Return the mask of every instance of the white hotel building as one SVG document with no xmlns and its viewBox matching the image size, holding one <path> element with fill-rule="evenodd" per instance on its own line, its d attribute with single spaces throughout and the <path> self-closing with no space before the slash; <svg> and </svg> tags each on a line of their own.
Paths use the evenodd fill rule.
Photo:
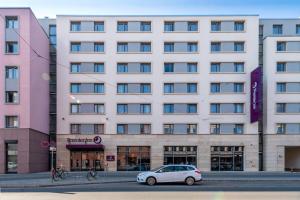
<svg viewBox="0 0 300 200">
<path fill-rule="evenodd" d="M 179 163 L 193 164 L 205 171 L 259 171 L 258 122 L 250 123 L 250 73 L 258 67 L 259 17 L 255 15 L 242 16 L 80 16 L 58 15 L 56 20 L 57 28 L 57 166 L 62 165 L 71 170 L 82 170 L 92 167 L 111 170 L 147 170 L 164 164 Z"/>
</svg>

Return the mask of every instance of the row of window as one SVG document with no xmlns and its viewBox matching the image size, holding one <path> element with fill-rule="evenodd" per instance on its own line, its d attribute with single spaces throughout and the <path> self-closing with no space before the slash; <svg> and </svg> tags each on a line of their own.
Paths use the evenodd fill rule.
<svg viewBox="0 0 300 200">
<path fill-rule="evenodd" d="M 197 124 L 171 123 L 163 124 L 163 134 L 197 134 Z M 215 124 L 210 124 L 210 134 L 244 134 L 244 124 L 221 123 Z M 117 134 L 151 134 L 151 124 L 140 124 L 130 123 L 128 124 L 122 123 L 117 124 Z M 70 124 L 70 130 L 71 134 L 105 134 L 104 124 Z"/>
<path fill-rule="evenodd" d="M 276 85 L 276 92 L 279 93 L 300 93 L 300 82 L 277 82 Z"/>
<path fill-rule="evenodd" d="M 198 73 L 198 63 L 192 62 L 175 62 L 177 63 L 165 62 L 164 65 L 164 73 Z M 210 66 L 210 73 L 244 73 L 244 62 L 227 62 L 219 63 L 213 62 Z M 152 71 L 151 63 L 140 63 L 132 62 L 130 63 L 117 63 L 117 73 L 151 73 Z M 71 63 L 70 68 L 70 73 L 104 73 L 105 69 L 104 63 Z"/>
<path fill-rule="evenodd" d="M 300 42 L 298 41 L 277 41 L 277 45 L 276 48 L 277 52 L 300 52 Z"/>
<path fill-rule="evenodd" d="M 295 114 L 299 113 L 300 115 L 300 103 L 276 103 L 276 112 L 279 113 L 297 113 Z"/>
<path fill-rule="evenodd" d="M 164 103 L 163 106 L 163 114 L 198 114 L 198 107 L 197 103 Z M 210 114 L 216 114 L 220 113 L 223 114 L 240 114 L 244 113 L 244 103 L 210 103 Z M 151 104 L 145 103 L 139 104 L 141 103 L 133 103 L 123 104 L 119 103 L 121 104 L 117 104 L 117 114 L 151 114 Z M 105 114 L 104 104 L 82 103 L 83 104 L 75 103 L 71 103 L 71 114 Z"/>
<path fill-rule="evenodd" d="M 146 94 L 151 94 L 151 83 L 117 83 L 117 94 L 139 94 L 137 93 Z M 73 94 L 89 94 L 91 93 L 104 94 L 104 83 L 71 83 L 70 88 L 70 92 Z M 175 93 L 173 94 L 181 93 L 185 94 L 192 93 L 196 94 L 198 92 L 198 88 L 197 83 L 164 83 L 163 90 L 165 94 L 170 94 Z M 226 82 L 220 82 L 218 83 L 210 83 L 210 93 L 244 93 L 244 83 Z"/>
<path fill-rule="evenodd" d="M 283 35 L 283 24 L 274 24 L 272 28 L 273 28 L 273 34 L 276 35 Z M 296 24 L 296 34 L 300 34 L 300 24 Z"/>
<path fill-rule="evenodd" d="M 194 52 L 194 53 L 198 52 L 198 42 L 164 42 L 164 53 L 175 53 Z M 151 51 L 151 42 L 117 42 L 117 53 L 124 53 L 128 52 L 135 53 L 141 52 L 150 53 Z M 104 42 L 71 42 L 70 49 L 71 53 L 85 52 L 104 53 Z M 245 52 L 245 42 L 239 42 L 211 42 L 211 52 Z"/>
<path fill-rule="evenodd" d="M 117 32 L 151 32 L 152 30 L 151 25 L 151 21 L 117 21 Z M 199 31 L 198 22 L 196 21 L 164 21 L 164 32 L 195 32 Z M 75 32 L 104 32 L 104 21 L 70 21 L 70 31 Z M 211 32 L 241 32 L 245 30 L 245 21 L 211 21 Z"/>
</svg>

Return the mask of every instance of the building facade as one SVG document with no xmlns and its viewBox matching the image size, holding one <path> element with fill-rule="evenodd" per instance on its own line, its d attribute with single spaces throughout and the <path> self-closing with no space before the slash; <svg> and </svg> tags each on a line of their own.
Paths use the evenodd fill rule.
<svg viewBox="0 0 300 200">
<path fill-rule="evenodd" d="M 20 8 L 16 9 L 10 8 L 0 8 L 0 35 L 2 36 L 0 40 L 0 77 L 1 81 L 0 94 L 0 173 L 24 173 L 45 171 L 48 170 L 48 148 L 43 145 L 48 142 L 48 123 L 49 119 L 48 112 L 49 105 L 48 85 L 49 55 L 48 38 L 30 9 L 28 8 Z"/>
<path fill-rule="evenodd" d="M 260 30 L 262 38 L 261 42 L 263 51 L 264 87 L 264 141 L 265 156 L 264 163 L 266 171 L 295 171 L 300 169 L 300 19 L 262 19 L 260 22 Z"/>
<path fill-rule="evenodd" d="M 258 66 L 258 16 L 84 16 L 57 16 L 57 164 L 71 170 L 84 170 L 90 168 L 114 170 L 148 170 L 163 164 L 180 163 L 187 163 L 195 165 L 206 171 L 258 171 L 258 123 L 250 123 L 249 111 L 250 107 L 250 72 Z"/>
</svg>

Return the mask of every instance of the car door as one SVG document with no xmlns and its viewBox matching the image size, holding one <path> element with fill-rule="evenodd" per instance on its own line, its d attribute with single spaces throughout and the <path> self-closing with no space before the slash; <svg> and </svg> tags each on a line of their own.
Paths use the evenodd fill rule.
<svg viewBox="0 0 300 200">
<path fill-rule="evenodd" d="M 173 175 L 174 177 L 174 167 L 172 166 L 167 166 L 163 168 L 162 168 L 156 172 L 156 176 L 157 182 L 169 182 L 173 179 L 171 179 Z"/>
<path fill-rule="evenodd" d="M 174 169 L 175 167 L 175 171 L 174 175 L 175 174 L 173 178 L 175 180 L 173 181 L 180 182 L 185 181 L 186 177 L 188 176 L 188 172 L 186 166 L 175 166 Z"/>
</svg>

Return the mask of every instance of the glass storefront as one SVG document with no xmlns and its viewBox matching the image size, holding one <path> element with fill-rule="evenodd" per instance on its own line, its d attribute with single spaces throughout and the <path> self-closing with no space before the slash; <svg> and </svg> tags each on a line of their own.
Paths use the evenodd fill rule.
<svg viewBox="0 0 300 200">
<path fill-rule="evenodd" d="M 6 142 L 6 172 L 9 173 L 17 173 L 18 162 L 17 161 L 17 156 L 18 152 L 17 147 L 18 146 L 16 141 L 12 142 Z"/>
<path fill-rule="evenodd" d="M 195 146 L 165 146 L 164 149 L 164 165 L 171 164 L 188 164 L 192 165 L 197 166 L 197 147 Z"/>
<path fill-rule="evenodd" d="M 150 147 L 148 146 L 118 146 L 117 149 L 117 170 L 120 171 L 146 171 L 150 170 Z"/>
<path fill-rule="evenodd" d="M 243 159 L 244 147 L 242 146 L 212 146 L 211 149 L 211 171 L 243 171 L 244 165 Z"/>
<path fill-rule="evenodd" d="M 71 161 L 70 159 L 71 165 L 71 170 L 74 171 L 89 170 L 90 168 L 94 168 L 99 171 L 103 171 L 104 169 L 104 152 L 102 151 L 71 151 Z"/>
</svg>

